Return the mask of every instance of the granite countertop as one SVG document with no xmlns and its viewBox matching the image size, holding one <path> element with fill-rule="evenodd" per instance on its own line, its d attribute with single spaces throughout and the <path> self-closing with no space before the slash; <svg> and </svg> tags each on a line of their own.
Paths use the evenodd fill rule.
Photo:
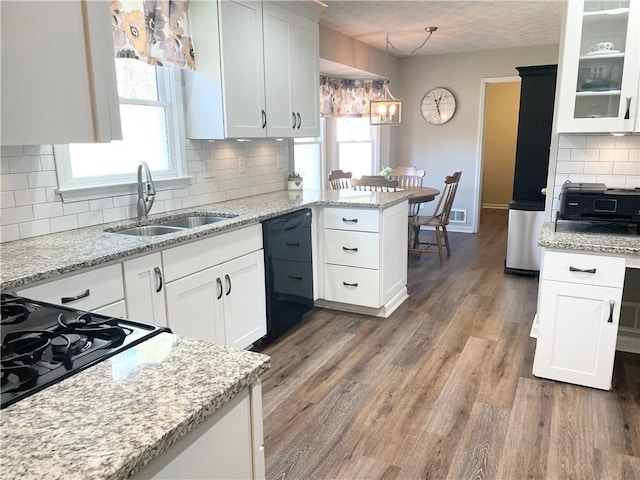
<svg viewBox="0 0 640 480">
<path fill-rule="evenodd" d="M 559 226 L 558 231 L 554 231 L 554 223 L 544 223 L 538 242 L 543 247 L 549 248 L 579 250 L 600 253 L 607 253 L 623 255 L 640 255 L 640 236 L 632 233 L 612 233 L 599 228 L 595 228 L 590 224 L 583 225 L 576 222 L 570 225 Z"/>
<path fill-rule="evenodd" d="M 124 479 L 159 455 L 183 435 L 222 406 L 245 387 L 255 382 L 270 365 L 270 358 L 258 353 L 243 351 L 177 336 L 167 333 L 161 334 L 1 410 L 0 416 L 2 477 L 26 479 Z"/>
<path fill-rule="evenodd" d="M 232 215 L 237 215 L 225 221 L 168 234 L 149 237 L 122 235 L 106 232 L 105 229 L 122 229 L 136 225 L 136 219 L 133 219 L 20 240 L 0 244 L 0 253 L 2 257 L 2 269 L 0 273 L 0 290 L 10 290 L 29 284 L 54 278 L 60 275 L 100 265 L 196 239 L 200 237 L 217 234 L 243 226 L 254 224 L 266 219 L 314 205 L 368 208 L 385 208 L 398 203 L 412 195 L 407 192 L 376 192 L 345 190 L 303 190 L 299 191 L 282 191 L 238 199 L 187 209 L 178 210 L 149 216 L 145 224 L 157 223 L 162 220 L 183 216 L 189 213 Z"/>
</svg>

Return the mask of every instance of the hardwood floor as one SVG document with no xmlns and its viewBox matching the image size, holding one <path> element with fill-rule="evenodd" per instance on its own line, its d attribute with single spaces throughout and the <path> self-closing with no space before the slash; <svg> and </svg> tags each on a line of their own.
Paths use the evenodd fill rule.
<svg viewBox="0 0 640 480">
<path fill-rule="evenodd" d="M 409 258 L 409 298 L 388 320 L 317 309 L 309 313 L 301 326 L 262 351 L 272 357 L 272 367 L 263 378 L 264 430 L 267 479 L 432 479 L 500 478 L 640 479 L 640 356 L 617 352 L 612 392 L 606 392 L 537 378 L 531 375 L 535 344 L 528 334 L 536 308 L 537 279 L 503 274 L 506 245 L 507 211 L 484 210 L 480 235 L 450 233 L 452 256 L 440 267 L 437 254 Z"/>
</svg>

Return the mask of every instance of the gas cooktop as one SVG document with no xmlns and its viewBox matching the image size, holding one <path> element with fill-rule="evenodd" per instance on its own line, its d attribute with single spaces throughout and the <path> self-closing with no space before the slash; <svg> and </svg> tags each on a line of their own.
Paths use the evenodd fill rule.
<svg viewBox="0 0 640 480">
<path fill-rule="evenodd" d="M 170 332 L 168 328 L 158 327 L 27 299 L 3 293 L 1 297 L 1 399 L 0 408 L 6 407 L 120 352 L 138 344 L 162 332 Z"/>
</svg>

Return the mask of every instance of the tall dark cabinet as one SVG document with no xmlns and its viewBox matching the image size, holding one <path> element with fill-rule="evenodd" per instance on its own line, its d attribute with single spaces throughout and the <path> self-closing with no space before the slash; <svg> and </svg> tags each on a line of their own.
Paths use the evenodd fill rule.
<svg viewBox="0 0 640 480">
<path fill-rule="evenodd" d="M 509 221 L 505 272 L 510 273 L 536 274 L 540 270 L 541 251 L 537 243 L 544 217 L 545 198 L 541 192 L 546 186 L 548 170 L 557 72 L 557 65 L 517 67 L 521 79 L 521 92 L 513 190 L 513 199 L 509 206 Z"/>
</svg>

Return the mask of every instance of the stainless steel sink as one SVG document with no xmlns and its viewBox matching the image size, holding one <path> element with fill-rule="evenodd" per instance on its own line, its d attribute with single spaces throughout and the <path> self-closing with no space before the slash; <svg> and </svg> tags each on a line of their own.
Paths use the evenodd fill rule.
<svg viewBox="0 0 640 480">
<path fill-rule="evenodd" d="M 193 228 L 218 222 L 227 220 L 234 217 L 228 216 L 202 215 L 193 215 L 161 222 L 160 225 L 165 226 L 184 228 Z"/>
<path fill-rule="evenodd" d="M 140 236 L 152 236 L 163 235 L 177 232 L 182 231 L 185 229 L 176 227 L 160 225 L 149 225 L 145 226 L 139 226 L 130 228 L 123 230 L 115 231 L 111 232 L 120 234 Z"/>
</svg>

